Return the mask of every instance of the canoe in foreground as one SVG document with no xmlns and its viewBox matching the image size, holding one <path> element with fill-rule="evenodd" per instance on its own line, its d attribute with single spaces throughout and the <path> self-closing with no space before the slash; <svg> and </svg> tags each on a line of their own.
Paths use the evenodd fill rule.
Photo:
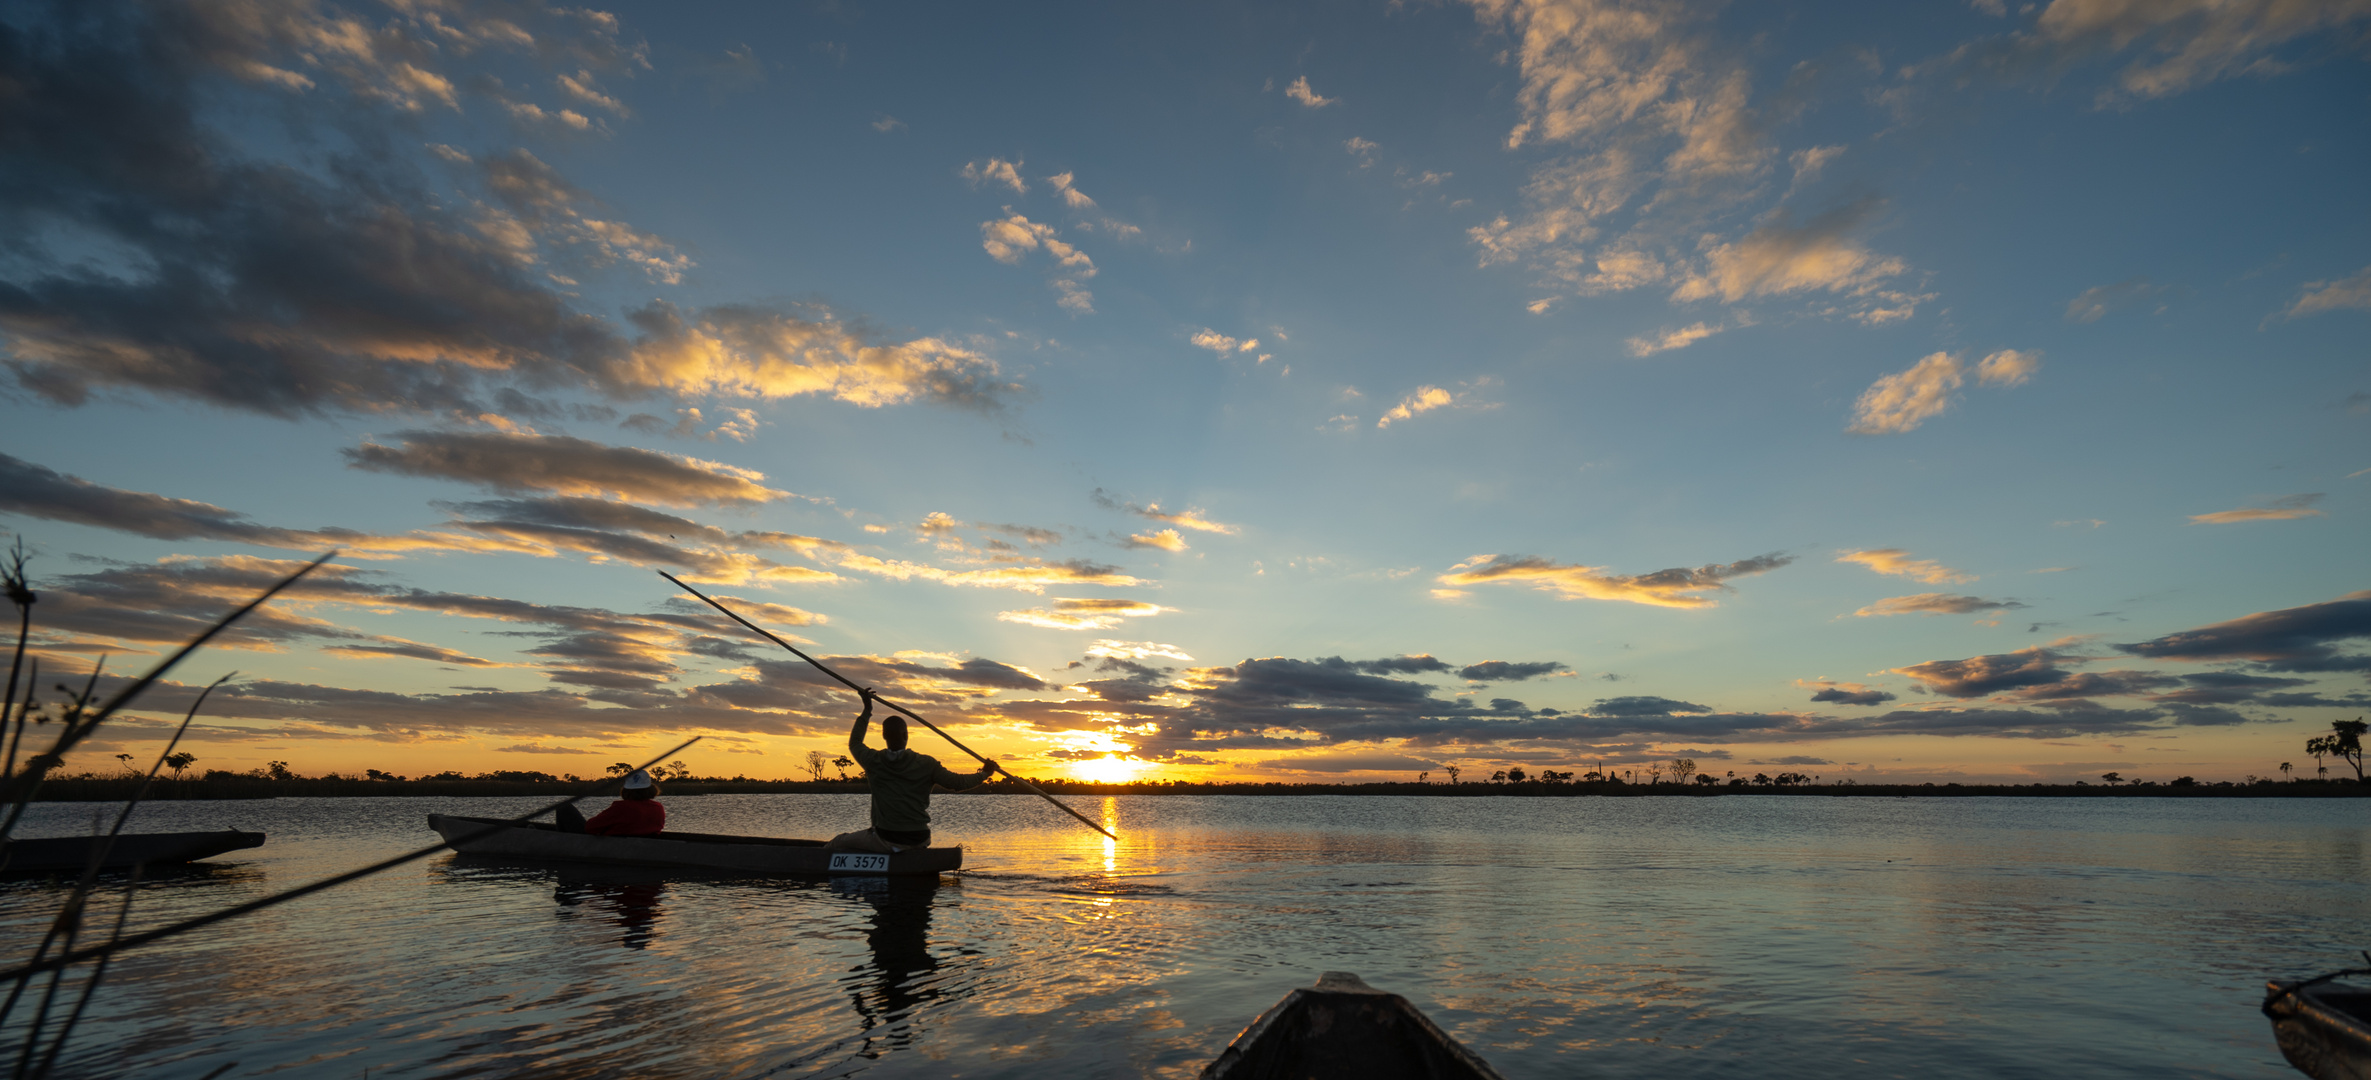
<svg viewBox="0 0 2371 1080">
<path fill-rule="evenodd" d="M 1296 989 L 1252 1023 L 1200 1075 L 1203 1080 L 1501 1080 L 1497 1071 L 1445 1033 L 1403 998 L 1368 986 L 1354 973 L 1326 972 L 1314 987 Z"/>
<path fill-rule="evenodd" d="M 267 839 L 264 833 L 233 831 L 125 834 L 115 836 L 101 867 L 111 869 L 127 868 L 139 864 L 153 865 L 191 862 L 232 851 L 262 846 Z M 102 836 L 72 837 L 10 840 L 5 846 L 5 873 L 80 871 L 87 866 L 93 853 L 108 840 Z"/>
<path fill-rule="evenodd" d="M 2281 1052 L 2294 1067 L 2317 1080 L 2371 1080 L 2371 990 L 2332 982 L 2323 980 L 2276 980 L 2268 983 L 2263 1010 L 2271 1020 Z"/>
<path fill-rule="evenodd" d="M 623 837 L 561 832 L 544 823 L 514 825 L 495 819 L 430 814 L 427 823 L 458 852 L 471 855 L 613 865 L 690 868 L 761 875 L 814 874 L 888 876 L 933 876 L 962 867 L 961 846 L 916 848 L 889 855 L 855 852 L 828 852 L 818 840 L 735 836 L 667 831 L 655 837 Z"/>
</svg>

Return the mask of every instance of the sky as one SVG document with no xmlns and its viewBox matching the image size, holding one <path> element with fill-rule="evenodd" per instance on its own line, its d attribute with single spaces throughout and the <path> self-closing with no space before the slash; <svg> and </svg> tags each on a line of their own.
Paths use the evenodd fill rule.
<svg viewBox="0 0 2371 1080">
<path fill-rule="evenodd" d="M 671 571 L 1027 776 L 1328 782 L 1695 762 L 1703 773 L 1938 783 L 2311 775 L 2304 740 L 2371 707 L 2371 185 L 2371 0 L 1733 4 L 1619 0 L 1032 6 L 239 0 L 194 4 L 0 2 L 0 526 L 26 545 L 41 675 L 142 672 L 211 620 L 322 552 L 336 559 L 178 669 L 74 768 L 157 751 L 200 687 L 229 672 L 187 737 L 199 770 L 596 773 L 698 734 L 697 774 L 801 777 L 809 752 L 842 753 L 855 696 L 718 617 L 653 572 Z"/>
</svg>

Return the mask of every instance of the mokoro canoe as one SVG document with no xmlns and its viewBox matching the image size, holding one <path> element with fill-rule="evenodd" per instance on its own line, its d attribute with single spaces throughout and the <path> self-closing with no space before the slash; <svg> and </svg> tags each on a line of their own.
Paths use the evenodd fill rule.
<svg viewBox="0 0 2371 1080">
<path fill-rule="evenodd" d="M 2371 989 L 2335 983 L 2335 975 L 2312 980 L 2275 980 L 2268 983 L 2263 1011 L 2271 1021 L 2281 1052 L 2296 1069 L 2317 1080 L 2371 1080 Z M 2369 969 L 2338 974 L 2371 974 Z"/>
<path fill-rule="evenodd" d="M 1355 973 L 1325 972 L 1313 987 L 1296 989 L 1252 1023 L 1200 1075 L 1202 1080 L 1503 1080 L 1481 1057 L 1463 1047 L 1403 998 L 1368 986 Z"/>
<path fill-rule="evenodd" d="M 264 833 L 233 831 L 124 834 L 116 835 L 101 868 L 118 869 L 140 864 L 171 864 L 203 859 L 231 851 L 262 846 L 267 839 Z M 11 840 L 0 851 L 0 872 L 17 873 L 81 871 L 87 866 L 94 851 L 107 840 L 102 835 Z"/>
<path fill-rule="evenodd" d="M 932 876 L 962 867 L 961 846 L 914 848 L 893 854 L 826 851 L 819 840 L 721 835 L 667 831 L 654 837 L 622 837 L 560 832 L 545 822 L 516 825 L 493 819 L 430 814 L 427 823 L 461 854 L 575 863 L 684 868 L 763 875 L 805 875 Z"/>
</svg>

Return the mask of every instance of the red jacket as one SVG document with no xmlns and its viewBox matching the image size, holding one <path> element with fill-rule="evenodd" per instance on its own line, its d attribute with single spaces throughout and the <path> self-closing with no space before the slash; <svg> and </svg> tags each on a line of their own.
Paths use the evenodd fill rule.
<svg viewBox="0 0 2371 1080">
<path fill-rule="evenodd" d="M 631 800 L 621 799 L 613 802 L 611 806 L 586 822 L 585 830 L 586 834 L 625 836 L 647 836 L 662 833 L 666 815 L 663 805 L 656 800 Z"/>
</svg>

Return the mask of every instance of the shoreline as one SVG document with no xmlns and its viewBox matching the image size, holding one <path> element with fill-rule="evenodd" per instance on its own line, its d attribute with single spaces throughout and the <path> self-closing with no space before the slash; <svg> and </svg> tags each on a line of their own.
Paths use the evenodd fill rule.
<svg viewBox="0 0 2371 1080">
<path fill-rule="evenodd" d="M 2245 798 L 2371 798 L 2371 786 L 2347 780 L 2266 781 L 2253 784 L 2024 785 L 1898 784 L 1684 785 L 1607 782 L 1435 783 L 1395 782 L 1360 784 L 1139 782 L 1119 783 L 1032 779 L 1046 793 L 1082 796 L 1137 795 L 1506 797 L 1515 798 L 1611 797 L 1706 798 L 1733 796 L 1848 797 Z M 525 780 L 292 778 L 220 777 L 154 781 L 143 801 L 238 800 L 282 798 L 569 796 L 585 792 L 592 782 Z M 865 794 L 870 790 L 862 780 L 803 781 L 697 778 L 663 782 L 663 798 L 716 794 Z M 140 781 L 128 778 L 58 778 L 43 782 L 35 802 L 120 802 L 132 796 Z M 1023 794 L 1028 790 L 1011 782 L 992 782 L 964 792 L 940 792 L 942 798 L 984 794 Z M 600 800 L 606 792 L 583 796 Z"/>
</svg>

